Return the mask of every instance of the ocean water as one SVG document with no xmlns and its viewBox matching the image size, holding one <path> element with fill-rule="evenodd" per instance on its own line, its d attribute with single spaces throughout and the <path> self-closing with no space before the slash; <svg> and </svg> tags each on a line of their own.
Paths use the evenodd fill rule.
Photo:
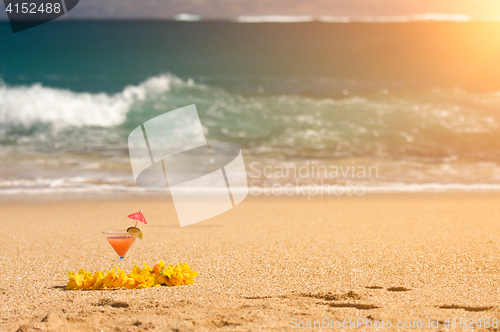
<svg viewBox="0 0 500 332">
<path fill-rule="evenodd" d="M 500 22 L 445 22 L 333 23 L 319 22 L 279 23 L 103 21 L 58 21 L 13 35 L 7 23 L 0 21 L 0 194 L 111 190 L 140 191 L 134 183 L 128 157 L 127 140 L 129 132 L 148 119 L 183 106 L 196 104 L 208 141 L 234 142 L 242 147 L 250 181 L 260 187 L 266 179 L 271 183 L 362 184 L 370 190 L 418 191 L 423 190 L 500 190 L 500 39 Z M 307 167 L 307 176 L 278 173 L 284 168 Z M 358 172 L 369 167 L 377 170 L 370 176 L 358 176 Z"/>
</svg>

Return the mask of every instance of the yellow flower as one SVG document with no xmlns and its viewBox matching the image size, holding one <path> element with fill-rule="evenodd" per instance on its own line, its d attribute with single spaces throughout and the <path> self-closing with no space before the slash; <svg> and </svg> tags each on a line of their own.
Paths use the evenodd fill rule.
<svg viewBox="0 0 500 332">
<path fill-rule="evenodd" d="M 66 286 L 66 289 L 70 290 L 79 288 L 83 285 L 83 281 L 80 275 L 73 272 L 68 272 L 68 277 L 69 281 Z"/>
<path fill-rule="evenodd" d="M 153 269 L 149 267 L 146 263 L 143 263 L 145 267 L 142 269 L 148 271 L 148 272 L 152 272 Z"/>
<path fill-rule="evenodd" d="M 116 276 L 114 269 L 114 267 L 111 272 L 108 270 L 106 270 L 106 273 L 103 279 L 103 288 L 108 289 L 106 288 L 110 288 L 114 287 L 112 285 L 114 280 Z"/>
<path fill-rule="evenodd" d="M 98 271 L 94 276 L 94 277 L 96 280 L 92 288 L 92 289 L 97 290 L 95 289 L 100 289 L 103 287 L 104 283 L 104 274 L 102 271 Z"/>
<path fill-rule="evenodd" d="M 130 277 L 134 277 L 132 276 L 134 275 L 140 274 L 141 271 L 140 268 L 136 265 L 135 264 L 132 270 L 129 275 Z"/>
<path fill-rule="evenodd" d="M 138 288 L 147 288 L 152 287 L 155 281 L 155 278 L 147 271 L 141 271 L 140 278 L 141 276 L 141 280 L 139 283 Z"/>
<path fill-rule="evenodd" d="M 129 289 L 132 289 L 137 288 L 138 282 L 132 278 L 127 278 L 127 282 L 124 284 L 124 288 L 125 287 Z"/>
<path fill-rule="evenodd" d="M 91 289 L 95 283 L 96 279 L 92 273 L 87 272 L 83 269 L 82 269 L 77 273 L 69 272 L 68 275 L 68 279 L 69 281 L 66 286 L 67 289 Z"/>
<path fill-rule="evenodd" d="M 158 284 L 166 284 L 167 282 L 167 277 L 164 275 L 159 275 L 156 280 Z"/>
<path fill-rule="evenodd" d="M 117 273 L 115 273 L 115 275 L 114 279 L 111 283 L 112 286 L 116 288 L 120 288 L 124 286 L 124 285 L 128 283 L 128 279 L 126 273 L 122 270 L 117 267 Z"/>
<path fill-rule="evenodd" d="M 160 259 L 159 263 L 155 264 L 153 268 L 154 273 L 157 274 L 161 274 L 161 272 L 163 268 L 164 266 L 165 268 L 165 265 L 162 259 L 161 261 Z"/>
<path fill-rule="evenodd" d="M 198 273 L 194 271 L 191 271 L 189 265 L 187 264 L 179 264 L 181 267 L 183 276 L 186 278 L 192 277 L 191 278 L 197 277 Z"/>
<path fill-rule="evenodd" d="M 177 274 L 168 279 L 169 283 L 174 286 L 178 286 L 182 284 L 183 279 L 182 275 Z"/>
<path fill-rule="evenodd" d="M 82 275 L 83 281 L 82 289 L 91 289 L 95 281 L 93 274 L 89 272 L 87 272 L 83 269 L 81 269 L 79 273 L 80 274 Z"/>
<path fill-rule="evenodd" d="M 182 272 L 182 266 L 181 268 L 180 264 L 179 264 L 174 267 L 173 268 L 174 273 L 176 273 L 177 274 Z"/>
<path fill-rule="evenodd" d="M 173 276 L 175 274 L 170 264 L 169 266 L 164 269 L 162 274 L 169 278 Z"/>
<path fill-rule="evenodd" d="M 136 266 L 135 265 L 132 271 L 128 276 L 137 282 L 136 288 L 147 288 L 151 287 L 154 283 L 155 282 L 155 278 L 151 273 L 151 268 L 145 264 L 145 268 L 141 270 Z"/>
<path fill-rule="evenodd" d="M 142 271 L 136 264 L 128 276 L 125 271 L 118 268 L 104 271 L 99 271 L 93 274 L 82 269 L 77 273 L 72 272 L 68 272 L 68 282 L 66 286 L 67 290 L 80 289 L 94 289 L 127 288 L 131 289 L 140 288 L 160 287 L 161 285 L 174 286 L 193 284 L 193 280 L 197 275 L 196 271 L 191 271 L 189 265 L 185 264 L 178 264 L 175 266 L 170 265 L 166 266 L 162 260 L 161 260 L 151 268 L 145 262 Z"/>
</svg>

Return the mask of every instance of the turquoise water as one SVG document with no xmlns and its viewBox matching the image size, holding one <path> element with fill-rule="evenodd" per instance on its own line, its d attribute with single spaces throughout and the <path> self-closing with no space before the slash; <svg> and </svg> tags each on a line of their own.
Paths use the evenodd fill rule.
<svg viewBox="0 0 500 332">
<path fill-rule="evenodd" d="M 126 143 L 131 130 L 152 117 L 189 104 L 196 104 L 208 140 L 235 142 L 242 147 L 247 164 L 257 162 L 263 165 L 302 165 L 308 161 L 326 165 L 378 165 L 381 174 L 375 179 L 364 179 L 364 184 L 376 186 L 455 185 L 500 185 L 500 137 L 498 127 L 500 120 L 500 43 L 494 37 L 500 23 L 463 23 L 445 22 L 345 24 L 323 23 L 248 24 L 221 22 L 125 22 L 55 22 L 13 35 L 7 23 L 0 24 L 0 188 L 72 188 L 90 184 L 95 188 L 119 186 L 133 188 Z"/>
</svg>

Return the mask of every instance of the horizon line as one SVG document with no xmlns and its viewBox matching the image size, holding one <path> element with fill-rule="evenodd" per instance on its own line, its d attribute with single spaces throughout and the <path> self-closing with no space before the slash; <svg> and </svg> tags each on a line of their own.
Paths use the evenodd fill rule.
<svg viewBox="0 0 500 332">
<path fill-rule="evenodd" d="M 439 14 L 435 13 L 396 15 L 347 16 L 323 15 L 241 15 L 234 18 L 218 18 L 204 17 L 200 15 L 181 13 L 170 17 L 149 17 L 140 18 L 134 17 L 73 17 L 71 16 L 57 19 L 57 21 L 157 21 L 180 22 L 214 22 L 237 23 L 339 23 L 395 23 L 418 22 L 500 22 L 500 15 L 475 17 L 464 14 Z M 0 22 L 8 22 L 8 17 L 0 18 Z"/>
</svg>

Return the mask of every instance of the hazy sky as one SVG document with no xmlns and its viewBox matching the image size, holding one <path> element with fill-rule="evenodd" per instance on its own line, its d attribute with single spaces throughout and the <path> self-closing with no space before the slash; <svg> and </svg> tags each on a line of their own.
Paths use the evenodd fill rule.
<svg viewBox="0 0 500 332">
<path fill-rule="evenodd" d="M 209 18 L 231 18 L 241 15 L 338 15 L 342 16 L 373 15 L 394 15 L 428 13 L 459 13 L 474 16 L 485 16 L 500 15 L 500 0 L 80 0 L 79 5 L 63 18 L 170 18 L 179 13 L 197 14 Z M 7 18 L 2 4 L 0 4 L 0 18 Z"/>
</svg>

